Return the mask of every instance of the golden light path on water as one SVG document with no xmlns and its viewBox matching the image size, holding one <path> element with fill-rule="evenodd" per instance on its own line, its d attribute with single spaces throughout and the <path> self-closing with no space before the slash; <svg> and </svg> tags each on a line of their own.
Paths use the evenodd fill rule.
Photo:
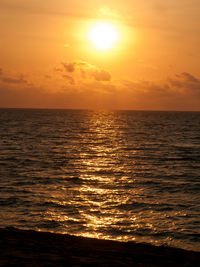
<svg viewBox="0 0 200 267">
<path fill-rule="evenodd" d="M 88 237 L 125 241 L 148 242 L 157 245 L 167 244 L 182 247 L 182 242 L 173 238 L 173 232 L 177 230 L 177 223 L 182 225 L 182 219 L 188 216 L 188 213 L 179 208 L 168 208 L 169 203 L 174 207 L 179 198 L 183 197 L 181 193 L 171 196 L 169 195 L 168 190 L 160 191 L 159 186 L 163 171 L 167 171 L 167 175 L 172 175 L 174 170 L 158 169 L 155 161 L 148 160 L 154 155 L 149 152 L 148 146 L 151 146 L 151 141 L 147 139 L 141 142 L 137 139 L 140 134 L 147 134 L 137 124 L 142 122 L 134 122 L 134 126 L 129 125 L 127 119 L 120 114 L 109 112 L 96 112 L 88 111 L 88 116 L 74 126 L 81 129 L 77 134 L 77 138 L 73 137 L 68 145 L 63 144 L 62 150 L 66 147 L 68 155 L 74 155 L 65 166 L 62 167 L 62 174 L 56 178 L 60 185 L 48 190 L 44 187 L 44 194 L 48 194 L 49 201 L 55 205 L 55 208 L 51 207 L 45 211 L 45 219 L 51 226 L 53 231 Z M 162 186 L 167 188 L 170 181 L 162 180 Z M 152 175 L 156 172 L 157 177 L 152 181 Z M 56 227 L 52 228 L 54 222 Z M 151 127 L 147 129 L 151 132 Z M 181 231 L 185 231 L 183 226 Z"/>
<path fill-rule="evenodd" d="M 199 250 L 199 182 L 199 130 L 197 126 L 199 122 L 199 115 L 195 113 L 185 113 L 163 112 L 117 111 L 44 110 L 10 111 L 2 120 L 3 158 L 2 162 L 4 179 L 0 180 L 1 195 L 0 202 L 2 213 L 0 220 L 2 226 L 8 226 L 99 238 L 126 241 L 148 242 L 157 245 L 167 245 L 189 249 Z"/>
<path fill-rule="evenodd" d="M 121 213 L 115 210 L 115 205 L 121 205 L 126 204 L 131 194 L 133 199 L 135 194 L 136 195 L 140 194 L 140 192 L 134 189 L 130 189 L 127 196 L 120 188 L 113 189 L 113 184 L 117 184 L 124 180 L 127 184 L 127 177 L 124 175 L 119 182 L 113 173 L 122 173 L 124 170 L 124 166 L 119 163 L 121 155 L 118 155 L 119 148 L 125 140 L 119 138 L 120 134 L 118 123 L 116 124 L 115 118 L 112 114 L 112 112 L 104 112 L 102 116 L 95 112 L 89 123 L 88 133 L 82 142 L 88 144 L 88 151 L 81 153 L 77 164 L 84 167 L 81 171 L 80 178 L 83 182 L 82 186 L 74 187 L 73 191 L 78 191 L 79 197 L 79 201 L 74 203 L 74 194 L 72 191 L 71 200 L 59 202 L 62 205 L 70 204 L 79 206 L 79 202 L 84 203 L 85 207 L 80 212 L 81 221 L 85 221 L 85 227 L 89 230 L 78 233 L 78 235 L 89 237 L 113 239 L 112 235 L 102 233 L 98 232 L 100 228 L 105 228 L 119 224 L 125 225 L 127 222 L 133 226 L 138 228 L 137 216 L 127 211 L 125 212 L 121 210 Z M 46 216 L 53 218 L 57 221 L 63 222 L 71 220 L 78 224 L 80 218 L 74 218 L 74 215 L 65 215 L 55 211 L 53 212 L 47 212 Z M 130 239 L 130 237 L 123 235 L 114 239 L 125 241 Z M 53 197 L 56 198 L 56 196 L 53 192 Z M 66 193 L 69 194 L 70 190 Z"/>
</svg>

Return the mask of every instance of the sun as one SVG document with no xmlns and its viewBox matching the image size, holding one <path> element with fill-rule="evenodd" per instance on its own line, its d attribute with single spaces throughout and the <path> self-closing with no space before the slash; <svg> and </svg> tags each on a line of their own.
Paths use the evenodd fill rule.
<svg viewBox="0 0 200 267">
<path fill-rule="evenodd" d="M 93 25 L 89 33 L 89 40 L 92 42 L 96 49 L 101 50 L 107 50 L 113 48 L 116 42 L 118 41 L 119 37 L 117 30 L 115 26 L 109 23 L 95 23 L 97 24 Z"/>
</svg>

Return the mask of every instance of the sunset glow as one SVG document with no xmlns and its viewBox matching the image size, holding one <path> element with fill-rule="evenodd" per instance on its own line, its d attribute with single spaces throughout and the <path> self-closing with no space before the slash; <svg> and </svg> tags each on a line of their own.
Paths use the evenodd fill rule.
<svg viewBox="0 0 200 267">
<path fill-rule="evenodd" d="M 112 48 L 115 44 L 119 37 L 118 38 L 118 33 L 116 29 L 112 24 L 104 23 L 98 23 L 93 26 L 92 27 L 89 33 L 89 39 L 97 49 L 102 50 L 106 50 Z"/>
<path fill-rule="evenodd" d="M 199 25 L 200 5 L 197 0 L 189 6 L 187 0 L 170 0 L 164 2 L 160 0 L 148 1 L 142 0 L 138 2 L 126 0 L 103 2 L 96 1 L 64 0 L 56 1 L 42 0 L 1 0 L 0 9 L 0 32 L 1 40 L 0 59 L 0 107 L 63 108 L 81 109 L 156 110 L 187 110 L 196 111 L 200 110 L 200 74 L 199 70 L 200 54 L 200 30 Z"/>
</svg>

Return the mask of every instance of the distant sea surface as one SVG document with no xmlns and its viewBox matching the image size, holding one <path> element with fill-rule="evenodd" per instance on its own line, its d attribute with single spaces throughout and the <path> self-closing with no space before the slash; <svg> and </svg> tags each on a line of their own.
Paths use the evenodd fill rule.
<svg viewBox="0 0 200 267">
<path fill-rule="evenodd" d="M 159 112 L 137 111 L 103 111 L 69 110 L 9 109 L 0 109 L 0 227 L 11 226 L 21 228 L 71 234 L 98 238 L 151 243 L 155 245 L 164 245 L 200 251 L 200 112 Z"/>
</svg>

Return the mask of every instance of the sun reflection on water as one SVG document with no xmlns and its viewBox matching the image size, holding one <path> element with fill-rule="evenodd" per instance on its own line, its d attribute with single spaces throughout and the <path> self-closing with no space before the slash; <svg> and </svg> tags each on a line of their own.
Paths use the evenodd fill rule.
<svg viewBox="0 0 200 267">
<path fill-rule="evenodd" d="M 199 114 L 188 113 L 119 111 L 114 112 L 73 110 L 15 110 L 2 117 L 2 129 L 1 133 L 3 149 L 2 154 L 3 178 L 0 182 L 1 193 L 0 204 L 3 214 L 0 218 L 0 223 L 4 226 L 26 227 L 27 228 L 109 239 L 145 241 L 155 244 L 174 245 L 179 247 L 199 250 L 199 244 L 198 237 L 200 233 L 199 220 L 199 183 L 197 179 L 199 175 L 199 128 Z"/>
<path fill-rule="evenodd" d="M 176 223 L 169 219 L 175 217 L 179 220 L 184 216 L 183 212 L 169 209 L 166 204 L 162 202 L 162 194 L 168 194 L 165 192 L 158 192 L 158 198 L 155 194 L 152 198 L 152 192 L 160 182 L 160 178 L 152 180 L 148 178 L 152 172 L 152 168 L 157 168 L 150 163 L 146 164 L 146 158 L 148 153 L 148 149 L 143 148 L 143 144 L 137 142 L 130 133 L 129 140 L 126 139 L 127 127 L 127 122 L 118 118 L 117 113 L 107 112 L 90 112 L 87 121 L 83 121 L 79 126 L 82 130 L 79 133 L 79 138 L 71 143 L 70 152 L 73 151 L 73 157 L 69 159 L 68 164 L 63 167 L 63 175 L 55 181 L 61 185 L 54 190 L 48 191 L 48 198 L 51 204 L 45 214 L 46 221 L 54 222 L 58 222 L 59 226 L 55 229 L 59 232 L 105 239 L 112 239 L 122 241 L 142 241 L 160 245 L 161 244 L 173 244 L 173 237 L 163 239 L 163 232 L 173 232 L 177 227 Z M 161 206 L 167 207 L 162 210 Z"/>
<path fill-rule="evenodd" d="M 52 193 L 53 202 L 61 206 L 69 208 L 70 205 L 78 208 L 71 211 L 68 210 L 67 213 L 56 210 L 46 213 L 46 217 L 56 220 L 63 224 L 70 221 L 71 225 L 71 229 L 76 235 L 76 231 L 84 236 L 107 238 L 111 238 L 112 235 L 107 232 L 111 225 L 115 228 L 120 228 L 117 224 L 123 223 L 125 217 L 131 215 L 128 210 L 126 216 L 125 215 L 123 210 L 116 210 L 116 206 L 119 205 L 126 204 L 129 200 L 131 193 L 133 198 L 135 190 L 133 190 L 127 195 L 119 188 L 117 186 L 125 181 L 127 184 L 127 176 L 124 175 L 123 156 L 118 148 L 126 141 L 120 137 L 119 122 L 116 123 L 116 116 L 111 112 L 98 113 L 94 112 L 88 123 L 88 127 L 82 137 L 82 141 L 80 145 L 85 144 L 84 149 L 79 150 L 79 157 L 76 164 L 82 168 L 78 170 L 77 184 L 74 184 L 72 188 L 66 188 L 64 192 L 59 197 L 60 201 L 57 200 L 57 196 Z M 77 222 L 81 222 L 83 228 L 77 226 Z M 127 237 L 118 237 L 118 239 L 127 239 Z M 116 188 L 112 188 L 114 184 L 116 184 Z M 132 219 L 136 222 L 136 216 Z M 132 221 L 130 216 L 129 220 Z"/>
</svg>

